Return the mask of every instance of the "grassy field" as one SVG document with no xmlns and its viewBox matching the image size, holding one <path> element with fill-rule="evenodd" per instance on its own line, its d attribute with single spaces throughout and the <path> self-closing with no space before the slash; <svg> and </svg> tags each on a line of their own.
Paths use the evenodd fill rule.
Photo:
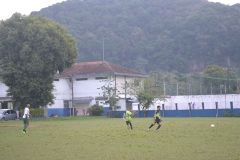
<svg viewBox="0 0 240 160">
<path fill-rule="evenodd" d="M 90 160 L 119 159 L 140 160 L 161 159 L 170 160 L 174 159 L 179 160 L 240 160 L 240 118 L 163 118 L 163 125 L 158 133 L 155 131 L 157 124 L 149 131 L 147 131 L 148 126 L 153 122 L 153 118 L 134 118 L 132 122 L 134 127 L 133 130 L 128 130 L 124 120 L 120 118 L 90 117 L 70 117 L 66 118 L 51 118 L 43 120 L 30 120 L 30 125 L 28 129 L 29 134 L 26 135 L 21 133 L 22 125 L 22 121 L 0 121 L 0 159 L 17 160 L 55 160 L 78 159 Z M 212 123 L 216 126 L 213 128 L 209 127 Z"/>
</svg>

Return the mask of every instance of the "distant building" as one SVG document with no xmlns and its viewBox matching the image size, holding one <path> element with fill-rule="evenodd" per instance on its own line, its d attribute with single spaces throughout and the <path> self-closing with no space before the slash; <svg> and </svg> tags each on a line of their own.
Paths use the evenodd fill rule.
<svg viewBox="0 0 240 160">
<path fill-rule="evenodd" d="M 55 97 L 54 102 L 56 103 L 51 106 L 47 106 L 49 110 L 48 115 L 59 110 L 63 108 L 74 108 L 76 109 L 70 113 L 75 113 L 78 115 L 84 115 L 84 111 L 91 106 L 95 104 L 103 105 L 107 106 L 106 101 L 108 100 L 103 97 L 103 92 L 100 88 L 105 85 L 107 79 L 110 77 L 113 79 L 112 86 L 116 88 L 119 92 L 119 96 L 123 99 L 118 102 L 118 110 L 124 110 L 127 108 L 126 103 L 126 98 L 130 98 L 125 92 L 124 87 L 125 83 L 130 81 L 136 78 L 147 78 L 146 74 L 134 71 L 111 63 L 104 61 L 97 61 L 95 62 L 91 62 L 75 63 L 71 68 L 67 69 L 61 74 L 56 74 L 54 80 L 54 88 L 53 93 Z M 131 105 L 127 107 L 131 108 Z"/>
<path fill-rule="evenodd" d="M 12 102 L 11 97 L 7 97 L 6 94 L 6 92 L 8 88 L 3 82 L 2 84 L 2 80 L 0 76 L 0 109 L 13 109 L 13 107 L 11 102 L 11 100 Z"/>
</svg>

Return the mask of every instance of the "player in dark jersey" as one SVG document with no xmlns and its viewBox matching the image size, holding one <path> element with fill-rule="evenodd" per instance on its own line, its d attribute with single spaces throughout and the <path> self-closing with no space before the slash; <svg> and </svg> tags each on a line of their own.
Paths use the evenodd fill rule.
<svg viewBox="0 0 240 160">
<path fill-rule="evenodd" d="M 161 117 L 160 112 L 160 108 L 161 110 L 160 106 L 157 106 L 157 110 L 155 112 L 154 116 L 155 122 L 153 123 L 149 126 L 148 131 L 149 131 L 151 127 L 153 127 L 157 122 L 158 126 L 157 128 L 156 131 L 160 131 L 159 130 L 162 124 L 162 120 L 160 119 Z"/>
</svg>

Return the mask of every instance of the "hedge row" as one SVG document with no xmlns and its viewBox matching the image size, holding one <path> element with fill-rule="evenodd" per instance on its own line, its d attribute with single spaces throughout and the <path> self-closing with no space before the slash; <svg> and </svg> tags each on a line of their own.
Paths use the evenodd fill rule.
<svg viewBox="0 0 240 160">
<path fill-rule="evenodd" d="M 30 117 L 44 117 L 44 109 L 42 108 L 30 108 Z M 24 109 L 22 109 L 20 110 L 21 114 L 20 116 L 22 117 L 24 113 Z"/>
</svg>

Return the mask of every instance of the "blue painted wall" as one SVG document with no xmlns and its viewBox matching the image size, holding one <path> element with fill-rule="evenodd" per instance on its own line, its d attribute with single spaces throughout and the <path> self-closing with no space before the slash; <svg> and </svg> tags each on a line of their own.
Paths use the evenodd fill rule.
<svg viewBox="0 0 240 160">
<path fill-rule="evenodd" d="M 202 109 L 200 110 L 161 110 L 161 116 L 164 117 L 216 117 L 217 111 L 217 109 Z M 68 116 L 68 108 L 48 108 L 48 117 L 50 117 L 53 113 L 53 115 L 57 115 L 60 117 L 64 116 Z M 239 109 L 235 109 L 233 108 L 231 109 L 218 109 L 218 117 L 220 117 L 224 116 L 225 113 L 230 111 L 232 114 L 236 115 L 240 115 L 240 107 Z M 109 112 L 109 117 L 111 117 L 122 118 L 125 111 L 117 111 L 113 112 Z M 146 117 L 153 117 L 155 111 L 153 110 L 150 110 L 146 111 Z M 139 111 L 138 113 L 133 116 L 141 118 L 144 117 L 144 113 L 143 111 Z M 106 117 L 109 110 L 108 108 L 104 108 L 104 113 L 101 115 Z M 71 112 L 75 111 L 75 109 Z"/>
<path fill-rule="evenodd" d="M 48 108 L 48 116 L 49 118 L 52 114 L 55 115 L 56 115 L 60 117 L 64 117 L 69 116 L 68 114 L 69 108 Z M 71 113 L 73 114 L 75 110 L 75 107 L 73 110 L 71 107 Z"/>
</svg>

